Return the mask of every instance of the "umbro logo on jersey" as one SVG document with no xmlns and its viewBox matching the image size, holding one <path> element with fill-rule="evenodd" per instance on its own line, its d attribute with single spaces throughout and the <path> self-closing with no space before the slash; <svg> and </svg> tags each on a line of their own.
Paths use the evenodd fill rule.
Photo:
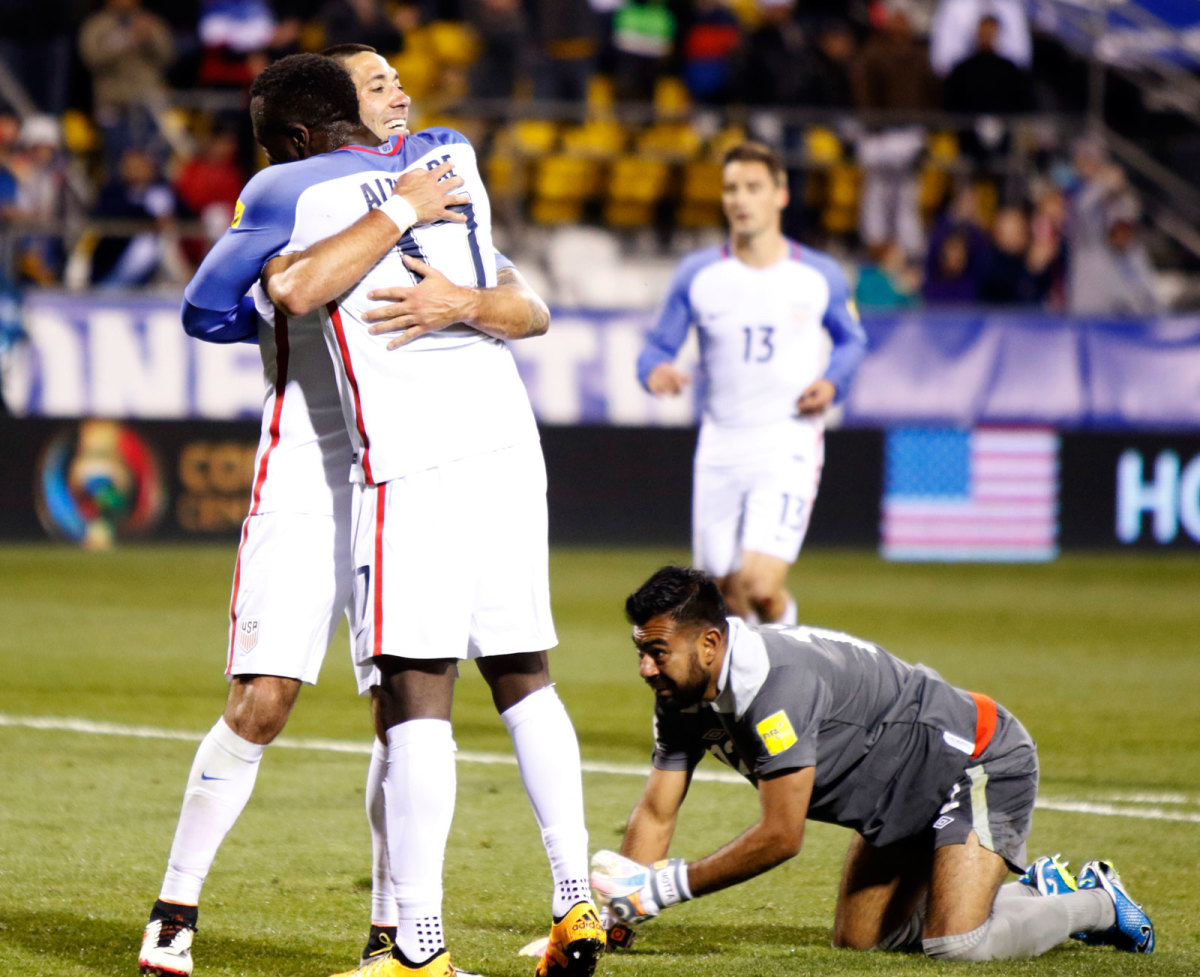
<svg viewBox="0 0 1200 977">
<path fill-rule="evenodd" d="M 726 735 L 725 729 L 710 729 L 705 732 L 702 738 L 707 741 L 718 742 L 724 739 Z"/>
<path fill-rule="evenodd" d="M 949 816 L 941 816 L 932 825 L 933 830 L 940 830 L 952 823 L 955 820 Z"/>
</svg>

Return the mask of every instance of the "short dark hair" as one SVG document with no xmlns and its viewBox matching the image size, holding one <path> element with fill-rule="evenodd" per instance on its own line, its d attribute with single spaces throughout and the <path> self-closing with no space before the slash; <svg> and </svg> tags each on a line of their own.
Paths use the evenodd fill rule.
<svg viewBox="0 0 1200 977">
<path fill-rule="evenodd" d="M 312 129 L 320 129 L 338 122 L 359 123 L 360 119 L 356 89 L 347 71 L 338 61 L 316 54 L 302 53 L 287 56 L 269 65 L 254 79 L 249 92 L 251 100 L 260 100 L 255 109 L 255 122 L 258 129 L 281 128 L 290 124 L 300 124 Z"/>
<path fill-rule="evenodd" d="M 726 166 L 733 162 L 758 162 L 765 165 L 776 184 L 781 186 L 786 183 L 786 170 L 781 156 L 764 143 L 753 141 L 745 141 L 732 147 L 725 153 L 722 166 Z"/>
<path fill-rule="evenodd" d="M 332 58 L 340 61 L 344 61 L 358 54 L 365 53 L 371 53 L 378 54 L 377 49 L 370 45 L 350 42 L 329 46 L 320 52 L 321 56 Z"/>
<path fill-rule="evenodd" d="M 728 609 L 713 576 L 699 570 L 676 565 L 661 567 L 636 592 L 627 598 L 625 610 L 628 621 L 637 626 L 643 626 L 652 618 L 666 613 L 676 624 L 714 626 L 725 632 Z"/>
</svg>

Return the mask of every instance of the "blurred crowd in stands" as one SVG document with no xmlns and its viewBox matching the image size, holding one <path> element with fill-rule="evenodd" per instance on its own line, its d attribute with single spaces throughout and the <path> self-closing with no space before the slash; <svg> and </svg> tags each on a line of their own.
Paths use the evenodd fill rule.
<svg viewBox="0 0 1200 977">
<path fill-rule="evenodd" d="M 231 217 L 240 186 L 261 163 L 248 129 L 244 94 L 257 71 L 279 55 L 351 41 L 371 44 L 394 63 L 414 100 L 414 125 L 450 124 L 469 134 L 484 160 L 502 241 L 519 227 L 595 224 L 629 236 L 652 227 L 655 246 L 670 249 L 675 235 L 720 235 L 720 153 L 748 135 L 779 147 L 790 165 L 792 200 L 787 231 L 858 266 L 857 300 L 864 311 L 985 303 L 1089 314 L 1152 314 L 1159 311 L 1137 196 L 1098 140 L 1046 123 L 1069 108 L 1058 102 L 1056 80 L 1035 71 L 1033 36 L 1020 0 L 351 0 L 0 0 L 0 228 L 0 267 L 15 284 L 80 288 L 181 284 Z"/>
</svg>

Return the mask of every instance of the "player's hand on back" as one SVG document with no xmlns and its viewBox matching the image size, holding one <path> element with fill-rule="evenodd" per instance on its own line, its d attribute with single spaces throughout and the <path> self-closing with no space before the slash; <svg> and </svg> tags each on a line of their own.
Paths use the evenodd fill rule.
<svg viewBox="0 0 1200 977">
<path fill-rule="evenodd" d="M 370 290 L 368 299 L 385 301 L 389 303 L 372 309 L 363 314 L 363 319 L 370 323 L 369 332 L 375 335 L 390 333 L 399 333 L 388 345 L 388 349 L 396 349 L 424 335 L 471 317 L 472 290 L 455 285 L 440 272 L 415 257 L 404 255 L 405 266 L 423 278 L 416 286 L 395 286 Z"/>
<path fill-rule="evenodd" d="M 431 169 L 420 168 L 407 171 L 398 179 L 393 189 L 393 194 L 403 197 L 413 208 L 417 216 L 417 223 L 429 223 L 438 220 L 461 223 L 466 223 L 467 215 L 449 209 L 470 203 L 470 195 L 454 192 L 465 183 L 461 176 L 448 176 L 453 168 L 453 160 L 446 159 Z"/>
<path fill-rule="evenodd" d="M 662 363 L 652 369 L 647 378 L 647 389 L 656 396 L 669 395 L 678 395 L 689 385 L 691 377 L 671 363 Z"/>
<path fill-rule="evenodd" d="M 836 387 L 831 381 L 822 378 L 810 385 L 801 395 L 797 401 L 797 410 L 802 415 L 812 415 L 821 413 L 832 404 L 836 394 Z"/>
</svg>

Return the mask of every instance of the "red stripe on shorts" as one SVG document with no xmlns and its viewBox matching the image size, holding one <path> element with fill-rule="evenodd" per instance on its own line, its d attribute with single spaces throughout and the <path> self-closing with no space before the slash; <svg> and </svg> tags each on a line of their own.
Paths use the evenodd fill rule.
<svg viewBox="0 0 1200 977">
<path fill-rule="evenodd" d="M 382 655 L 383 609 L 383 529 L 386 506 L 386 482 L 376 487 L 376 500 L 374 556 L 373 635 L 372 656 Z"/>
<path fill-rule="evenodd" d="M 356 428 L 362 443 L 362 464 L 367 484 L 375 484 L 371 470 L 369 453 L 370 442 L 366 432 L 359 389 L 348 346 L 339 307 L 333 301 L 326 306 L 335 333 L 340 358 L 353 396 Z"/>
<path fill-rule="evenodd" d="M 260 460 L 253 485 L 251 506 L 243 526 L 236 559 L 229 615 L 231 623 L 227 658 L 226 675 L 231 671 L 237 630 L 236 603 L 240 585 L 241 557 L 248 536 L 249 518 L 257 513 L 261 500 L 261 492 L 266 479 L 270 457 L 280 440 L 281 419 L 288 376 L 289 354 L 290 350 L 287 318 L 277 311 L 274 320 L 274 333 L 276 352 L 275 400 L 269 425 L 269 442 Z"/>
</svg>

